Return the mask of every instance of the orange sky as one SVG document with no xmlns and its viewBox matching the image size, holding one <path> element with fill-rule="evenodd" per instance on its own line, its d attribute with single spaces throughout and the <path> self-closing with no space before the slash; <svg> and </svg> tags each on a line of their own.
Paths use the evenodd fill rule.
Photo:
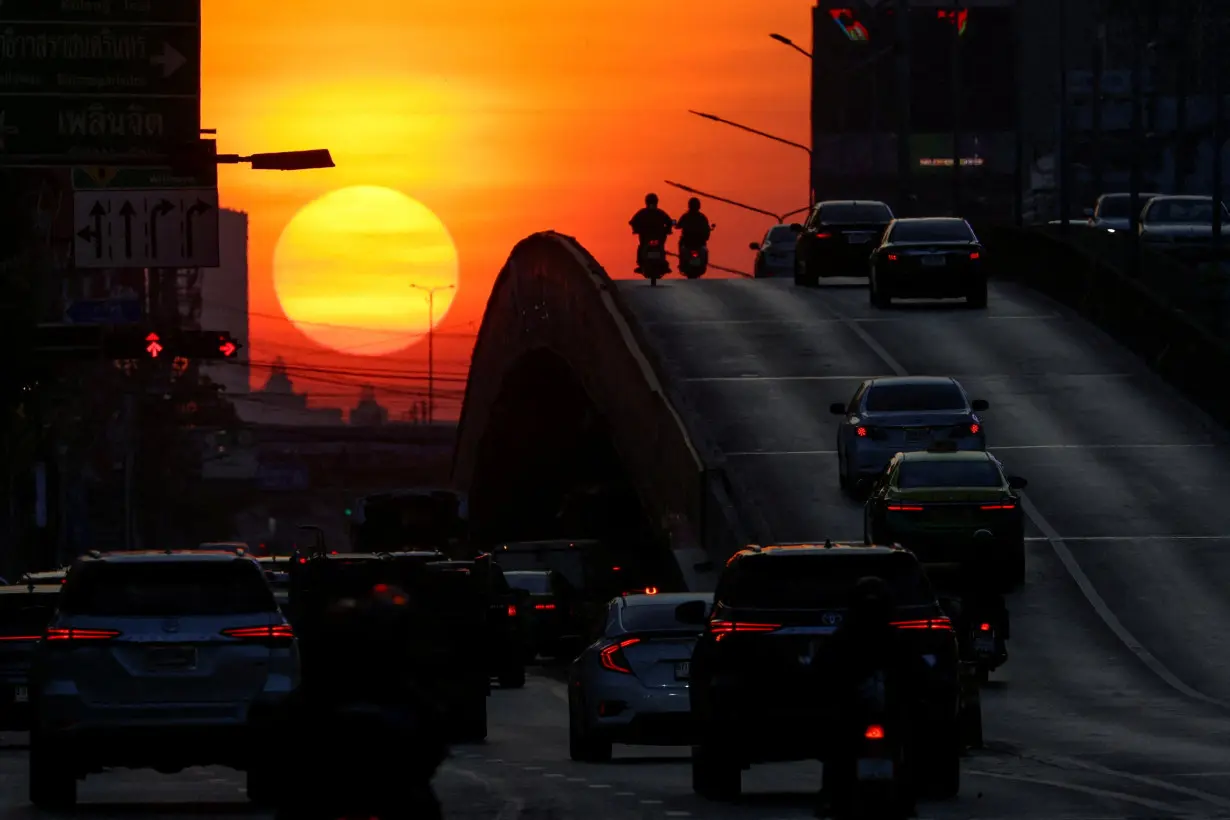
<svg viewBox="0 0 1230 820">
<path fill-rule="evenodd" d="M 766 37 L 775 30 L 808 44 L 811 0 L 621 0 L 604 4 L 585 0 L 305 0 L 273 2 L 210 0 L 204 4 L 203 127 L 218 128 L 219 151 L 240 153 L 328 147 L 339 165 L 335 169 L 294 173 L 256 172 L 239 165 L 219 169 L 223 205 L 250 213 L 251 357 L 265 363 L 280 355 L 302 367 L 348 370 L 426 372 L 426 342 L 385 357 L 342 355 L 320 347 L 285 321 L 273 289 L 272 260 L 277 237 L 299 208 L 328 191 L 353 185 L 380 185 L 400 190 L 438 213 L 459 247 L 460 281 L 456 301 L 436 336 L 436 370 L 455 379 L 462 375 L 493 280 L 516 241 L 537 230 L 552 229 L 577 236 L 614 276 L 630 276 L 635 248 L 626 223 L 648 190 L 656 190 L 672 216 L 682 210 L 687 196 L 661 183 L 669 178 L 771 210 L 788 211 L 806 204 L 807 161 L 804 152 L 687 115 L 688 107 L 707 111 L 807 143 L 809 72 L 806 58 Z M 758 240 L 772 220 L 715 203 L 705 209 L 718 226 L 712 244 L 712 262 L 750 270 L 749 241 Z M 329 396 L 318 403 L 350 406 L 362 378 L 329 374 L 326 383 L 297 382 Z M 381 397 L 402 408 L 420 386 L 411 380 L 385 381 Z M 439 402 L 438 416 L 455 416 L 458 405 L 446 397 Z M 439 385 L 441 393 L 460 393 L 460 381 Z"/>
</svg>

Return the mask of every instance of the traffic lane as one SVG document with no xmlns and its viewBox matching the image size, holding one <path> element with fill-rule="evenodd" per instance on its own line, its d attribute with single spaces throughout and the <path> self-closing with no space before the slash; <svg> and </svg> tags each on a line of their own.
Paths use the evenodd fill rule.
<svg viewBox="0 0 1230 820">
<path fill-rule="evenodd" d="M 524 689 L 493 696 L 492 734 L 488 744 L 468 750 L 487 765 L 515 772 L 517 777 L 543 784 L 542 789 L 602 794 L 607 801 L 605 811 L 637 805 L 645 818 L 674 817 L 758 818 L 812 817 L 814 796 L 820 784 L 820 765 L 814 762 L 762 765 L 744 772 L 744 800 L 733 806 L 699 799 L 691 792 L 689 752 L 683 748 L 616 746 L 614 759 L 608 764 L 577 764 L 568 759 L 566 693 L 562 683 L 532 675 Z M 940 818 L 1117 817 L 1175 815 L 1194 799 L 1164 785 L 1141 783 L 1110 770 L 1093 771 L 1065 759 L 1031 759 L 1008 747 L 972 754 L 963 763 L 964 787 L 956 800 L 922 803 L 919 816 Z M 1207 801 L 1195 800 L 1204 809 Z"/>
</svg>

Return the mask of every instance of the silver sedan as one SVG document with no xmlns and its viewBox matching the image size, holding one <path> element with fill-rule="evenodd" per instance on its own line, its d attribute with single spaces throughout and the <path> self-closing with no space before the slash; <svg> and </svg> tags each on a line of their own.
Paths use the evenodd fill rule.
<svg viewBox="0 0 1230 820">
<path fill-rule="evenodd" d="M 658 593 L 651 588 L 646 593 L 626 594 L 609 602 L 602 635 L 574 660 L 569 675 L 569 747 L 572 760 L 598 762 L 610 760 L 614 743 L 645 745 L 689 745 L 691 738 L 689 691 L 690 659 L 699 631 L 697 627 L 679 622 L 675 614 L 677 606 L 700 599 L 712 605 L 713 593 Z"/>
</svg>

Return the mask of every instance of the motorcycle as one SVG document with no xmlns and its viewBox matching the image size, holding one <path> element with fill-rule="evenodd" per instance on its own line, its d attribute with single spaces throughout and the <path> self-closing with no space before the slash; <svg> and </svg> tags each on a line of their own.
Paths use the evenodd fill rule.
<svg viewBox="0 0 1230 820">
<path fill-rule="evenodd" d="M 708 266 L 708 251 L 707 242 L 696 246 L 685 245 L 681 239 L 679 245 L 680 272 L 684 274 L 688 279 L 697 279 L 704 275 Z M 716 229 L 716 225 L 711 223 L 710 230 Z"/>
<path fill-rule="evenodd" d="M 903 767 L 905 745 L 887 720 L 883 672 L 877 672 L 866 680 L 860 688 L 865 723 L 861 723 L 861 738 L 853 738 L 853 759 L 846 758 L 845 783 L 833 783 L 840 788 L 833 796 L 833 815 L 840 819 L 873 818 L 884 820 L 908 817 L 913 809 L 902 785 L 907 774 Z"/>
<path fill-rule="evenodd" d="M 670 272 L 663 241 L 656 239 L 642 240 L 638 247 L 638 265 L 643 276 L 649 279 L 652 286 L 656 286 L 658 280 Z"/>
</svg>

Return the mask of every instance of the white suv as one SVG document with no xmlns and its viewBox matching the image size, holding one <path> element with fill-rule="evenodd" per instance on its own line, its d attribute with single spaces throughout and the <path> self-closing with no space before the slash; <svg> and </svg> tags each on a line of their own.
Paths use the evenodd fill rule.
<svg viewBox="0 0 1230 820">
<path fill-rule="evenodd" d="M 69 571 L 54 615 L 35 653 L 29 690 L 34 713 L 30 747 L 29 788 L 31 802 L 40 807 L 67 807 L 75 803 L 79 778 L 110 768 L 152 768 L 167 774 L 197 765 L 223 765 L 246 770 L 249 798 L 262 803 L 271 798 L 271 738 L 255 737 L 262 719 L 298 685 L 300 668 L 297 643 L 257 562 L 240 551 L 169 551 L 96 553 L 80 558 Z"/>
</svg>

